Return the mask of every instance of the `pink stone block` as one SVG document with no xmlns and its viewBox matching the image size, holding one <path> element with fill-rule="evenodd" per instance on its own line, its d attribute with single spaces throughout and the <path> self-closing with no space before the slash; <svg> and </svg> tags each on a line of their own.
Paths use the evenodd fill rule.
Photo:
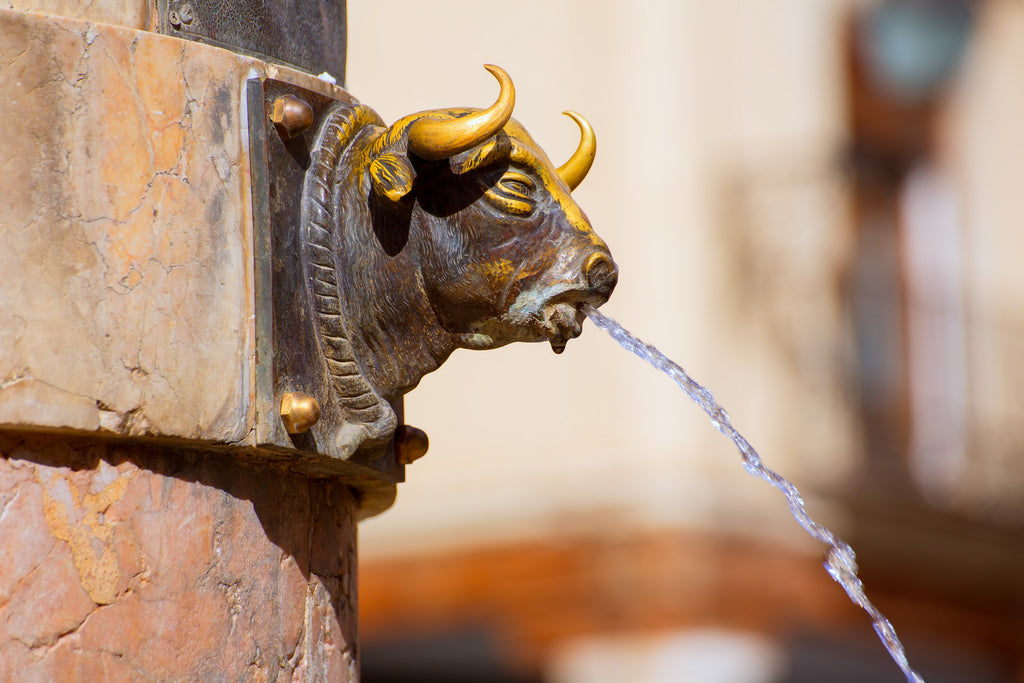
<svg viewBox="0 0 1024 683">
<path fill-rule="evenodd" d="M 0 680 L 212 680 L 222 678 L 356 681 L 355 542 L 356 497 L 346 485 L 326 480 L 311 480 L 283 469 L 240 464 L 215 453 L 162 448 L 69 441 L 64 437 L 9 435 L 0 440 L 0 530 L 17 535 L 19 545 L 0 544 L 11 564 L 0 570 Z"/>
</svg>

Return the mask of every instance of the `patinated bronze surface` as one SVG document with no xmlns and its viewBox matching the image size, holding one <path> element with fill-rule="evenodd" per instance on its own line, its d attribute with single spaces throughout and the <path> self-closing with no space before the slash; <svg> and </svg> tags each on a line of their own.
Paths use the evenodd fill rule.
<svg viewBox="0 0 1024 683">
<path fill-rule="evenodd" d="M 487 109 L 459 108 L 418 112 L 387 126 L 371 108 L 353 101 L 335 102 L 269 80 L 251 105 L 262 104 L 271 193 L 267 206 L 272 302 L 273 365 L 262 384 L 273 383 L 272 398 L 262 402 L 264 412 L 282 409 L 285 394 L 297 391 L 316 400 L 320 419 L 302 431 L 295 430 L 294 407 L 299 404 L 288 398 L 290 441 L 299 448 L 378 468 L 384 460 L 399 468 L 425 453 L 426 434 L 401 424 L 402 397 L 459 348 L 492 349 L 514 341 L 548 341 L 557 353 L 582 330 L 582 304 L 603 305 L 616 283 L 617 269 L 608 250 L 570 194 L 590 169 L 596 146 L 593 130 L 579 114 L 567 112 L 581 128 L 581 143 L 572 158 L 557 169 L 520 124 L 511 118 L 515 97 L 512 81 L 502 69 L 488 66 L 502 88 L 496 103 Z M 280 415 L 262 440 L 283 445 Z M 301 176 L 301 193 L 290 192 Z"/>
<path fill-rule="evenodd" d="M 276 0 L 270 3 L 263 0 L 157 0 L 157 29 L 161 33 L 215 45 L 300 69 L 315 74 L 328 71 L 339 83 L 344 83 L 346 50 L 346 0 Z"/>
</svg>

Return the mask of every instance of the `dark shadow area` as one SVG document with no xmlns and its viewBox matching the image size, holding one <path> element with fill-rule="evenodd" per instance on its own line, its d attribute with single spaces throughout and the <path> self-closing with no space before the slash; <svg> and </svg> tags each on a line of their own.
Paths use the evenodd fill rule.
<svg viewBox="0 0 1024 683">
<path fill-rule="evenodd" d="M 303 135 L 290 139 L 283 144 L 298 166 L 304 171 L 308 169 L 311 162 L 309 146 Z"/>
<path fill-rule="evenodd" d="M 509 168 L 508 159 L 500 159 L 478 169 L 473 169 L 464 174 L 454 173 L 449 165 L 424 161 L 413 155 L 412 162 L 417 174 L 415 190 L 416 198 L 423 210 L 435 217 L 449 217 L 471 206 L 482 198 L 487 188 L 494 186 Z"/>
<path fill-rule="evenodd" d="M 390 202 L 377 198 L 371 189 L 367 197 L 367 202 L 370 208 L 370 214 L 372 230 L 382 248 L 388 256 L 395 257 L 403 250 L 409 239 L 411 220 L 414 203 L 410 198 L 399 202 Z"/>
<path fill-rule="evenodd" d="M 871 639 L 871 633 L 865 632 L 832 634 L 808 633 L 795 638 L 788 646 L 788 672 L 779 679 L 779 683 L 820 683 L 825 680 L 834 683 L 905 683 L 906 679 L 877 641 Z M 997 667 L 989 657 L 970 657 L 963 649 L 942 647 L 936 643 L 904 642 L 910 652 L 914 667 L 928 683 L 1010 683 L 1015 679 L 1010 670 Z"/>
<path fill-rule="evenodd" d="M 378 640 L 361 649 L 362 683 L 435 683 L 442 681 L 449 683 L 541 683 L 541 678 L 513 670 L 502 657 L 492 637 L 483 629 L 462 629 L 420 634 L 386 640 Z"/>
</svg>

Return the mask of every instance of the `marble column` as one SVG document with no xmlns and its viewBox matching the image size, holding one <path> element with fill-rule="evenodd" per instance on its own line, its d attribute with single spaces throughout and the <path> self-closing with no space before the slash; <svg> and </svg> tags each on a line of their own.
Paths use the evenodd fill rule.
<svg viewBox="0 0 1024 683">
<path fill-rule="evenodd" d="M 275 78 L 334 98 L 341 89 L 311 76 L 226 50 L 151 33 L 147 2 L 118 26 L 107 24 L 124 2 L 94 2 L 85 18 L 56 17 L 68 2 L 0 9 L 0 403 L 0 681 L 193 680 L 356 680 L 355 559 L 356 519 L 387 507 L 387 484 L 374 495 L 325 466 L 311 474 L 287 448 L 265 449 L 257 441 L 255 264 L 245 85 L 251 78 Z"/>
<path fill-rule="evenodd" d="M 0 681 L 220 680 L 356 680 L 355 624 L 356 500 L 348 487 L 212 454 L 203 450 L 37 434 L 7 433 L 0 436 Z"/>
</svg>

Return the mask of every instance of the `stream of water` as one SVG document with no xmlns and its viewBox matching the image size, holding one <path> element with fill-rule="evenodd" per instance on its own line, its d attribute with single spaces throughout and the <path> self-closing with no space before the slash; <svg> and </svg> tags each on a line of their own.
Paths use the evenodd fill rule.
<svg viewBox="0 0 1024 683">
<path fill-rule="evenodd" d="M 910 683 L 924 683 L 924 679 L 910 666 L 903 647 L 892 624 L 867 598 L 863 584 L 857 574 L 858 569 L 854 550 L 829 529 L 812 519 L 805 509 L 805 504 L 797 488 L 787 479 L 763 464 L 761 457 L 753 447 L 733 426 L 727 413 L 709 390 L 691 378 L 683 368 L 652 346 L 637 338 L 615 321 L 584 303 L 581 309 L 597 326 L 607 332 L 624 348 L 632 352 L 666 374 L 696 403 L 704 410 L 717 430 L 732 440 L 739 450 L 744 465 L 748 472 L 763 479 L 784 494 L 794 517 L 810 535 L 829 546 L 824 564 L 829 575 L 842 586 L 851 600 L 868 614 L 878 637 Z"/>
</svg>

